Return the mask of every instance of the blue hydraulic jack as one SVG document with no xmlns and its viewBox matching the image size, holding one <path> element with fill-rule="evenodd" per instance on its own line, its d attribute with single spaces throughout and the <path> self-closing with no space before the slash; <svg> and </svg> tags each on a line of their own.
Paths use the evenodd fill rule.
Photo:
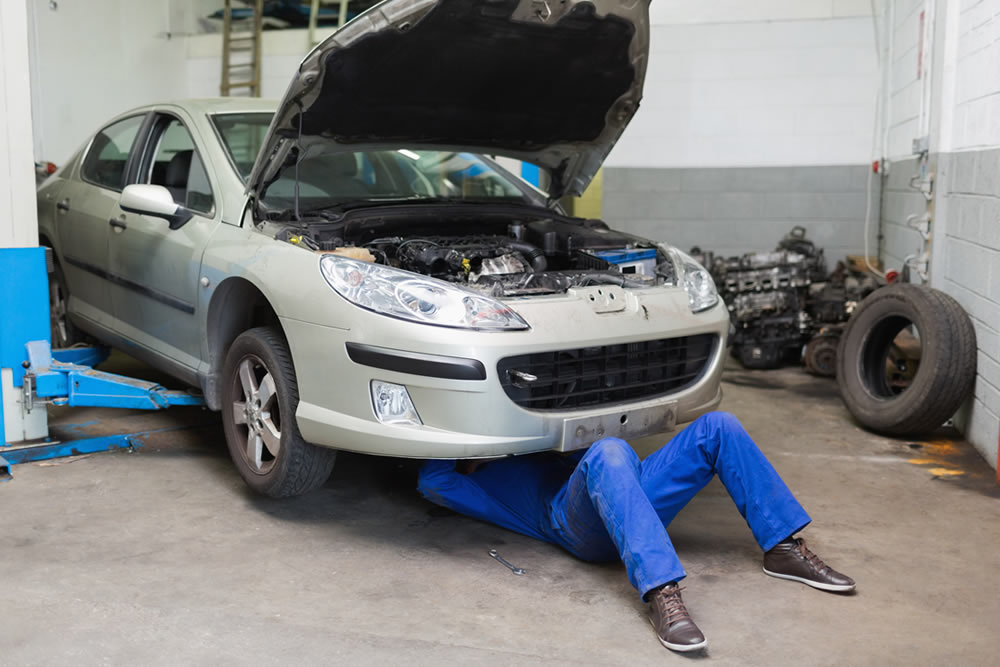
<svg viewBox="0 0 1000 667">
<path fill-rule="evenodd" d="M 204 398 L 187 392 L 168 390 L 155 383 L 98 371 L 91 368 L 108 356 L 107 348 L 89 347 L 50 350 L 50 339 L 48 275 L 52 258 L 46 248 L 0 249 L 0 344 L 0 480 L 10 479 L 12 464 L 123 448 L 132 449 L 140 445 L 147 432 L 58 441 L 49 438 L 47 405 L 159 410 L 174 406 L 204 406 Z"/>
</svg>

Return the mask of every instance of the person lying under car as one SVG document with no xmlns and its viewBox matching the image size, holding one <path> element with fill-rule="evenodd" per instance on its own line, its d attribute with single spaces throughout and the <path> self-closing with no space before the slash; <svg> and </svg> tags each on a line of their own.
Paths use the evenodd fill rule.
<svg viewBox="0 0 1000 667">
<path fill-rule="evenodd" d="M 805 584 L 823 591 L 843 593 L 855 590 L 855 581 L 827 565 L 796 535 L 812 521 L 739 422 L 729 413 L 713 412 L 700 417 L 642 462 L 629 444 L 618 438 L 601 438 L 588 449 L 568 455 L 545 453 L 482 462 L 426 461 L 419 472 L 418 490 L 430 501 L 463 514 L 560 546 L 582 560 L 593 562 L 623 561 L 630 581 L 648 607 L 649 618 L 661 643 L 670 650 L 684 652 L 703 649 L 708 643 L 686 609 L 679 583 L 686 575 L 666 530 L 677 513 L 717 474 L 764 553 L 763 570 L 768 575 Z"/>
</svg>

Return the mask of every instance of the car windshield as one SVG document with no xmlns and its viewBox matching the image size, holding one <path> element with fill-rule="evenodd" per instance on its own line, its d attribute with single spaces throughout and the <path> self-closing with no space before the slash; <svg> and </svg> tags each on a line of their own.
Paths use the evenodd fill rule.
<svg viewBox="0 0 1000 667">
<path fill-rule="evenodd" d="M 294 206 L 297 180 L 300 211 L 319 210 L 345 204 L 402 200 L 501 201 L 528 202 L 527 187 L 515 184 L 515 177 L 487 158 L 469 152 L 449 152 L 407 148 L 349 151 L 332 143 L 328 145 L 312 146 L 298 164 L 284 167 L 262 193 L 262 201 L 274 208 L 290 208 Z M 265 137 L 272 115 L 268 113 L 219 114 L 212 118 L 234 167 L 245 182 L 248 178 Z"/>
<path fill-rule="evenodd" d="M 245 183 L 248 179 L 260 149 L 266 136 L 273 114 L 269 112 L 258 112 L 256 113 L 237 113 L 212 115 L 211 119 L 221 139 L 223 145 L 237 173 Z"/>
</svg>

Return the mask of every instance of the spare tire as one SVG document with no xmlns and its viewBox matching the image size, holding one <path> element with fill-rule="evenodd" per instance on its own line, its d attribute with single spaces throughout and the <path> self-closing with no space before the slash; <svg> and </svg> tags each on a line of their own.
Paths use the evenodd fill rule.
<svg viewBox="0 0 1000 667">
<path fill-rule="evenodd" d="M 953 298 L 936 289 L 908 284 L 896 284 L 878 289 L 862 302 L 852 316 L 841 338 L 837 354 L 837 380 L 841 395 L 848 409 L 858 422 L 873 430 L 894 436 L 916 436 L 930 432 L 951 418 L 973 389 L 976 376 L 977 345 L 975 331 L 967 314 Z M 912 352 L 899 351 L 909 346 L 896 339 L 901 333 L 920 343 L 916 363 Z"/>
</svg>

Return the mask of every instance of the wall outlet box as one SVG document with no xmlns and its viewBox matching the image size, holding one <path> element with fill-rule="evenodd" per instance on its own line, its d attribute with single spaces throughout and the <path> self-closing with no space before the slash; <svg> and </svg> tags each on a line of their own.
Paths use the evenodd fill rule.
<svg viewBox="0 0 1000 667">
<path fill-rule="evenodd" d="M 929 152 L 929 136 L 926 135 L 921 137 L 915 138 L 912 141 L 912 153 L 916 155 L 924 154 Z"/>
</svg>

